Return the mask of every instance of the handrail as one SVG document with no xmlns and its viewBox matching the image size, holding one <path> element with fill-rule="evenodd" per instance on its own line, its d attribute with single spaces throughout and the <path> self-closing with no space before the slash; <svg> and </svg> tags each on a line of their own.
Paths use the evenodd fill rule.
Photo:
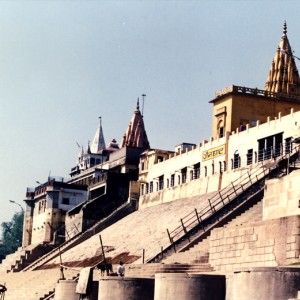
<svg viewBox="0 0 300 300">
<path fill-rule="evenodd" d="M 219 191 L 215 193 L 213 197 L 208 200 L 208 205 L 207 205 L 199 211 L 195 208 L 192 212 L 180 219 L 180 225 L 171 231 L 167 229 L 168 237 L 172 247 L 179 240 L 183 238 L 191 230 L 196 226 L 200 224 L 206 220 L 240 195 L 247 189 L 251 187 L 255 183 L 264 178 L 274 170 L 278 167 L 280 162 L 291 157 L 299 152 L 299 146 L 295 146 L 295 147 L 291 149 L 290 153 L 281 156 L 270 160 L 264 161 L 265 164 L 256 166 L 251 173 L 247 172 L 240 178 L 234 181 L 226 187 Z"/>
</svg>

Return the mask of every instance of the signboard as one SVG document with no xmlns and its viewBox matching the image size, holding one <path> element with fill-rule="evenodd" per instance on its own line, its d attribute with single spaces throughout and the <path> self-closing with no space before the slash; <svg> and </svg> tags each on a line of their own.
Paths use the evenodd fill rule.
<svg viewBox="0 0 300 300">
<path fill-rule="evenodd" d="M 202 161 L 206 161 L 222 155 L 225 155 L 225 144 L 205 151 L 202 154 Z"/>
</svg>

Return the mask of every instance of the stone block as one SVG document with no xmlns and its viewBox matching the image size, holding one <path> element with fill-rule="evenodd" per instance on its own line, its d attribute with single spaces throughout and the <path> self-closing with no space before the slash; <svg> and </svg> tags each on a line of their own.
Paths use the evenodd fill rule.
<svg viewBox="0 0 300 300">
<path fill-rule="evenodd" d="M 298 255 L 298 251 L 292 250 L 286 252 L 286 257 L 287 259 L 294 258 L 298 258 L 299 254 Z"/>
<path fill-rule="evenodd" d="M 266 247 L 264 247 L 264 253 L 267 254 L 273 253 L 274 248 L 270 246 Z"/>
</svg>

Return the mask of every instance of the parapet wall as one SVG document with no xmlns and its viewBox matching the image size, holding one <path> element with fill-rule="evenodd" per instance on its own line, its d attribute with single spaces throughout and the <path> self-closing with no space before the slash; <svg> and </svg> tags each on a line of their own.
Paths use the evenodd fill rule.
<svg viewBox="0 0 300 300">
<path fill-rule="evenodd" d="M 292 217 L 281 218 L 272 220 L 262 221 L 251 226 L 226 227 L 214 229 L 211 234 L 210 245 L 210 256 L 209 263 L 217 270 L 227 271 L 242 267 L 268 267 L 281 266 L 293 263 L 299 260 L 300 248 L 300 216 L 290 216 Z"/>
</svg>

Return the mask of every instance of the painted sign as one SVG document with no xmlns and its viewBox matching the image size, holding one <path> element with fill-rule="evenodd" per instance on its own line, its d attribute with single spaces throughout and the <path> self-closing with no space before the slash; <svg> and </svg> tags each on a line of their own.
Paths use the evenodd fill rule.
<svg viewBox="0 0 300 300">
<path fill-rule="evenodd" d="M 214 158 L 225 154 L 225 144 L 205 151 L 202 154 L 202 161 L 206 161 Z"/>
</svg>

